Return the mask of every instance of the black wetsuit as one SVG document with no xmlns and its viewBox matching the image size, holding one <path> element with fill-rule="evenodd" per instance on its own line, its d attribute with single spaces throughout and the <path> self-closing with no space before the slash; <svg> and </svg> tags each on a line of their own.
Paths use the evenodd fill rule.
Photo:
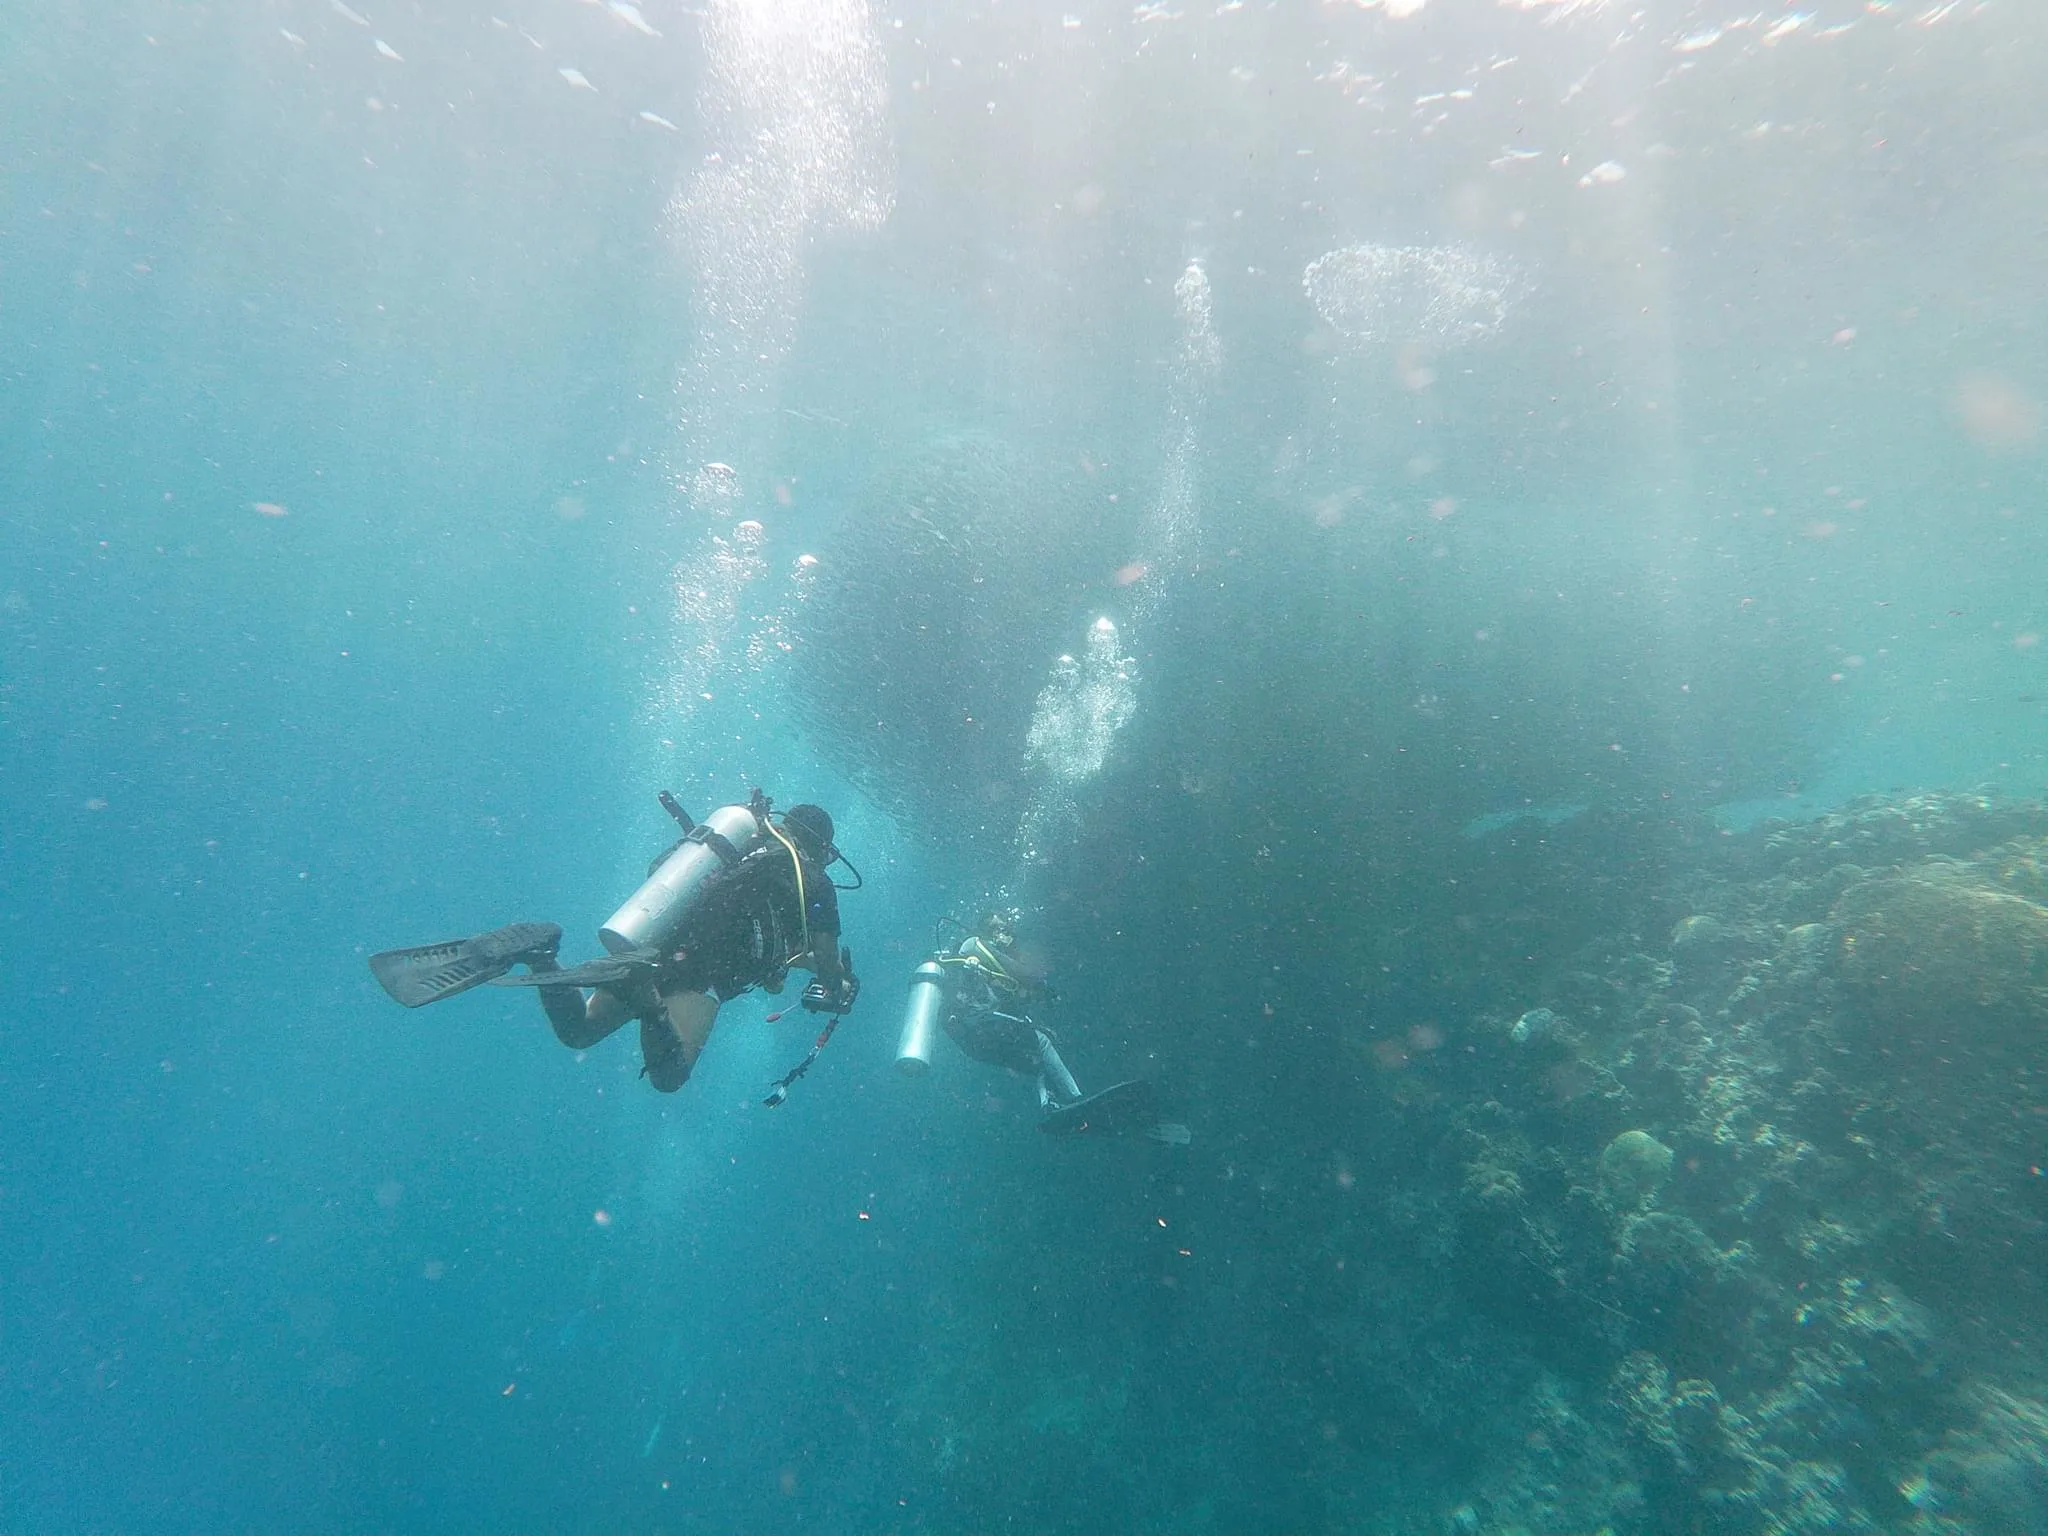
<svg viewBox="0 0 2048 1536">
<path fill-rule="evenodd" d="M 1035 1022 L 1024 1008 L 1046 989 L 1014 974 L 979 939 L 971 938 L 958 950 L 958 959 L 946 966 L 950 979 L 948 1007 L 942 1026 L 969 1057 L 1036 1079 L 1042 1110 L 1081 1098 L 1080 1090 L 1060 1057 L 1052 1033 Z"/>
<path fill-rule="evenodd" d="M 662 973 L 661 990 L 707 991 L 726 1001 L 755 986 L 779 984 L 790 962 L 808 953 L 810 932 L 839 933 L 836 891 L 822 866 L 801 854 L 803 899 L 799 902 L 797 874 L 788 848 L 773 840 L 708 881 L 699 908 L 683 927 L 672 952 L 681 955 Z"/>
<path fill-rule="evenodd" d="M 953 972 L 950 1004 L 942 1025 L 946 1031 L 969 1057 L 1030 1076 L 1038 1071 L 1037 1027 L 1024 1010 L 1024 991 L 1013 983 L 1006 986 L 992 979 L 989 973 L 977 965 L 964 964 L 948 968 Z"/>
</svg>

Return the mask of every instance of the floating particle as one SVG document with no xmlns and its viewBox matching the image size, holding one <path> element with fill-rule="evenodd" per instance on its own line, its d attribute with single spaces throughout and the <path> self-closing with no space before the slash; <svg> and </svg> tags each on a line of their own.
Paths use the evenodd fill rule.
<svg viewBox="0 0 2048 1536">
<path fill-rule="evenodd" d="M 284 39 L 295 47 L 300 48 L 307 46 L 304 38 L 288 29 L 280 28 L 280 34 Z"/>
<path fill-rule="evenodd" d="M 368 19 L 354 10 L 342 0 L 329 0 L 331 8 L 336 14 L 352 24 L 366 28 L 370 26 Z"/>
<path fill-rule="evenodd" d="M 1985 449 L 2008 451 L 2031 446 L 2039 434 L 2042 412 L 2038 402 L 2007 380 L 1995 375 L 1974 374 L 1963 377 L 1955 385 L 1954 406 L 1966 432 L 1976 445 Z"/>
<path fill-rule="evenodd" d="M 374 47 L 380 56 L 395 62 L 403 62 L 402 56 L 386 42 L 380 38 L 373 38 Z"/>
<path fill-rule="evenodd" d="M 678 126 L 668 119 L 651 111 L 643 110 L 636 114 L 640 120 L 672 132 L 679 131 Z"/>
<path fill-rule="evenodd" d="M 601 1228 L 609 1228 L 613 1222 L 613 1217 L 607 1210 L 601 1208 L 594 1210 L 592 1218 L 594 1224 Z"/>
<path fill-rule="evenodd" d="M 281 518 L 288 515 L 288 509 L 284 504 L 267 501 L 259 501 L 251 504 L 252 510 L 265 517 L 272 518 Z"/>
<path fill-rule="evenodd" d="M 595 87 L 578 68 L 563 66 L 558 69 L 558 75 L 573 88 L 595 91 Z"/>
<path fill-rule="evenodd" d="M 1580 178 L 1578 184 L 1581 188 L 1599 185 L 1609 185 L 1617 183 L 1625 179 L 1627 174 L 1625 167 L 1613 160 L 1607 160 L 1597 165 Z"/>
<path fill-rule="evenodd" d="M 612 14 L 634 29 L 649 37 L 658 37 L 662 35 L 648 23 L 637 5 L 630 0 L 609 0 L 607 8 Z"/>
</svg>

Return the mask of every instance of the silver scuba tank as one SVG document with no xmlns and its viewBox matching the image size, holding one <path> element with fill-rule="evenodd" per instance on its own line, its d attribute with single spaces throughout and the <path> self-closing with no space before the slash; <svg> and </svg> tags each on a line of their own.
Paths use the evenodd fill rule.
<svg viewBox="0 0 2048 1536">
<path fill-rule="evenodd" d="M 746 805 L 727 805 L 713 811 L 687 833 L 682 842 L 657 865 L 640 888 L 599 929 L 598 938 L 608 952 L 618 953 L 647 946 L 666 951 L 673 943 L 691 909 L 714 874 L 738 862 L 765 842 L 766 835 L 755 812 Z"/>
<path fill-rule="evenodd" d="M 934 959 L 922 963 L 913 974 L 896 1058 L 899 1069 L 907 1075 L 920 1076 L 928 1069 L 935 1036 L 943 1021 L 946 1003 L 946 979 L 943 967 Z"/>
</svg>

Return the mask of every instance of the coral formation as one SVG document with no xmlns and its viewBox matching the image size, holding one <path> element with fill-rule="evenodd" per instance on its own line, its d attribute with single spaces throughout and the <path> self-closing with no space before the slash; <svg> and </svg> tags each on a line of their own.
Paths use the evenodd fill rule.
<svg viewBox="0 0 2048 1536">
<path fill-rule="evenodd" d="M 1674 1155 L 1671 1149 L 1643 1130 L 1629 1130 L 1621 1133 L 1608 1143 L 1599 1160 L 1599 1174 L 1602 1190 L 1612 1203 L 1636 1207 L 1653 1197 L 1669 1177 Z"/>
<path fill-rule="evenodd" d="M 1832 920 L 1840 936 L 1839 974 L 1865 1013 L 1877 1022 L 1925 1036 L 1959 1025 L 1981 1039 L 1991 1034 L 2037 1031 L 2048 1012 L 2048 907 L 1985 884 L 1983 875 L 1971 865 L 1936 859 L 1913 870 L 1865 880 L 1849 888 L 1837 902 Z"/>
</svg>

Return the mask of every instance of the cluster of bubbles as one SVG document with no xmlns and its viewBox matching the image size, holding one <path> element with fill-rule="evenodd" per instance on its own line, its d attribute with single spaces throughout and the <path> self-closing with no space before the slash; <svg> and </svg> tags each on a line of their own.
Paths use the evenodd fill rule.
<svg viewBox="0 0 2048 1536">
<path fill-rule="evenodd" d="M 1362 244 L 1332 250 L 1310 262 L 1303 272 L 1303 288 L 1324 322 L 1344 337 L 1363 343 L 1422 342 L 1447 347 L 1482 339 L 1499 329 L 1523 286 L 1518 269 L 1507 260 L 1462 246 L 1397 246 Z"/>
<path fill-rule="evenodd" d="M 1115 736 L 1135 711 L 1137 700 L 1135 660 L 1122 652 L 1117 626 L 1108 617 L 1098 617 L 1089 628 L 1081 656 L 1061 655 L 1039 695 L 1025 742 L 1025 764 L 1034 785 L 1018 827 L 1016 846 L 1020 867 L 1043 863 L 1054 851 L 1070 842 L 1078 829 L 1080 808 L 1074 791 L 1103 771 Z"/>
<path fill-rule="evenodd" d="M 1208 277 L 1191 261 L 1173 285 L 1180 335 L 1169 383 L 1168 430 L 1161 486 L 1137 528 L 1119 528 L 1102 514 L 1118 500 L 1090 469 L 1062 470 L 983 435 L 938 440 L 917 462 L 884 479 L 816 574 L 814 600 L 804 604 L 794 691 L 806 725 L 828 739 L 869 794 L 895 815 L 922 822 L 936 800 L 954 809 L 948 832 L 1012 863 L 1003 899 L 1032 905 L 1027 887 L 1079 832 L 1081 787 L 1104 771 L 1116 737 L 1138 706 L 1137 669 L 1114 619 L 1092 616 L 1077 654 L 1060 655 L 1046 680 L 1040 659 L 1056 651 L 1109 569 L 1134 588 L 1128 620 L 1141 629 L 1152 619 L 1198 528 L 1197 487 L 1201 419 L 1221 360 Z"/>
<path fill-rule="evenodd" d="M 1045 659 L 1071 643 L 1072 625 L 1123 554 L 1128 532 L 1107 520 L 1107 487 L 1086 469 L 976 432 L 944 437 L 882 474 L 823 554 L 793 637 L 797 647 L 790 678 L 798 715 L 877 803 L 910 826 L 929 824 L 934 804 L 947 807 L 946 835 L 1005 857 L 1029 786 L 1025 761 Z"/>
<path fill-rule="evenodd" d="M 1177 280 L 1173 289 L 1181 329 L 1179 364 L 1174 382 L 1176 397 L 1190 387 L 1205 387 L 1221 365 L 1221 348 L 1213 326 L 1211 289 L 1205 272 L 1199 262 L 1191 261 Z M 1183 403 L 1176 398 L 1176 407 Z"/>
<path fill-rule="evenodd" d="M 1107 616 L 1097 618 L 1089 629 L 1082 656 L 1060 655 L 1049 680 L 1039 695 L 1024 748 L 1027 767 L 1067 786 L 1090 780 L 1102 770 L 1117 731 L 1127 722 L 1136 705 L 1136 662 L 1121 652 L 1117 627 Z"/>
<path fill-rule="evenodd" d="M 1173 286 L 1180 326 L 1180 339 L 1170 383 L 1169 430 L 1160 490 L 1144 532 L 1140 562 L 1146 575 L 1134 595 L 1132 618 L 1142 629 L 1155 614 L 1169 580 L 1184 559 L 1199 522 L 1195 500 L 1200 421 L 1211 384 L 1221 365 L 1221 348 L 1213 326 L 1211 288 L 1201 264 L 1191 261 Z"/>
<path fill-rule="evenodd" d="M 712 0 L 701 19 L 706 71 L 698 103 L 713 151 L 669 205 L 670 223 L 691 260 L 697 342 L 679 385 L 689 469 L 678 477 L 680 489 L 699 512 L 727 512 L 738 491 L 737 470 L 699 464 L 746 435 L 768 397 L 769 378 L 792 344 L 804 278 L 806 243 L 822 231 L 878 228 L 894 203 L 886 121 L 886 68 L 865 0 L 793 0 L 769 6 L 745 0 Z M 711 466 L 727 469 L 727 477 L 706 477 Z"/>
<path fill-rule="evenodd" d="M 1153 614 L 1196 529 L 1200 421 L 1221 359 L 1209 282 L 1200 264 L 1190 261 L 1173 286 L 1180 334 L 1169 386 L 1168 435 L 1160 490 L 1137 529 L 1118 528 L 1102 515 L 1117 499 L 1087 470 L 1063 470 L 981 434 L 937 440 L 916 462 L 883 479 L 814 575 L 812 599 L 803 605 L 793 691 L 806 726 L 829 739 L 865 790 L 894 815 L 922 823 L 935 802 L 950 807 L 949 834 L 1014 861 L 1004 899 L 1033 904 L 1026 887 L 1079 832 L 1081 787 L 1101 773 L 1138 700 L 1137 669 L 1114 619 L 1093 616 L 1077 654 L 1059 655 L 1048 680 L 1040 670 L 1108 569 L 1135 572 L 1131 621 L 1142 626 Z M 1136 532 L 1138 560 L 1121 540 Z"/>
<path fill-rule="evenodd" d="M 747 508 L 744 465 L 759 460 L 772 424 L 773 376 L 795 339 L 807 243 L 821 231 L 876 228 L 887 216 L 894 200 L 886 118 L 886 67 L 865 0 L 712 0 L 700 14 L 705 70 L 697 104 L 712 151 L 669 205 L 670 226 L 690 259 L 695 342 L 678 379 L 678 469 L 672 477 L 680 503 L 716 528 Z M 673 569 L 674 631 L 663 670 L 650 681 L 655 717 L 672 731 L 695 710 L 716 674 L 737 651 L 754 667 L 788 647 L 789 604 L 739 637 L 748 588 L 765 572 L 759 523 L 740 522 L 729 536 L 713 531 Z M 809 572 L 800 565 L 794 603 Z"/>
<path fill-rule="evenodd" d="M 814 590 L 819 564 L 818 556 L 806 553 L 797 557 L 790 570 L 787 587 L 781 601 L 774 609 L 760 615 L 749 636 L 742 661 L 746 671 L 755 672 L 795 650 L 796 620 Z"/>
<path fill-rule="evenodd" d="M 750 589 L 768 572 L 763 524 L 743 519 L 726 534 L 713 534 L 696 558 L 676 568 L 670 648 L 666 663 L 659 673 L 651 704 L 656 720 L 685 718 L 707 693 L 741 624 Z"/>
</svg>

